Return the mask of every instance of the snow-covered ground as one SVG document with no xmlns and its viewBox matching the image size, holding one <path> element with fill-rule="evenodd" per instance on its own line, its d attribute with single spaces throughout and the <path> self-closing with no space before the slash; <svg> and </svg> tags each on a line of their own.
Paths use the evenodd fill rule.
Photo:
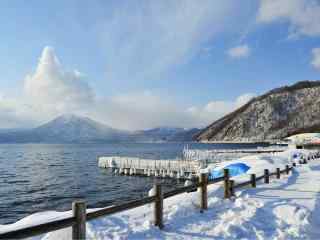
<svg viewBox="0 0 320 240">
<path fill-rule="evenodd" d="M 229 200 L 222 199 L 223 191 L 221 184 L 210 185 L 208 195 L 208 210 L 203 213 L 199 213 L 199 194 L 196 192 L 183 194 L 164 200 L 164 229 L 160 230 L 153 225 L 153 209 L 151 204 L 128 211 L 91 221 L 87 223 L 87 238 L 92 239 L 320 239 L 320 195 L 320 158 L 303 165 L 298 165 L 290 175 L 282 175 L 281 179 L 271 178 L 270 184 L 259 183 L 255 189 L 249 188 L 236 191 L 236 197 Z M 292 156 L 301 151 L 294 150 L 279 154 L 252 156 L 233 162 L 243 162 L 252 167 L 248 173 L 262 174 L 264 168 L 268 168 L 273 172 L 277 166 L 282 168 L 287 164 L 297 160 Z M 63 213 L 47 212 L 30 216 L 12 225 L 0 226 L 0 233 L 9 229 L 31 224 L 48 219 L 59 218 L 71 213 Z M 71 239 L 71 228 L 45 234 L 34 239 Z M 249 176 L 235 177 L 235 181 L 242 181 Z"/>
</svg>

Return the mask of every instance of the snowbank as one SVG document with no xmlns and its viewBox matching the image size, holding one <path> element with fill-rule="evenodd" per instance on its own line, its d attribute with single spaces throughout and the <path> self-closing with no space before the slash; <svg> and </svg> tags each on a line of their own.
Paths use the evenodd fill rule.
<svg viewBox="0 0 320 240">
<path fill-rule="evenodd" d="M 153 209 L 151 204 L 134 209 L 98 219 L 87 223 L 87 239 L 203 239 L 207 238 L 214 239 L 301 239 L 320 238 L 318 227 L 320 223 L 318 208 L 320 204 L 318 196 L 320 189 L 320 160 L 315 160 L 307 165 L 300 165 L 288 176 L 283 176 L 280 180 L 272 178 L 270 185 L 258 184 L 257 189 L 246 189 L 236 192 L 237 198 L 229 200 L 223 200 L 222 184 L 210 185 L 208 191 L 208 210 L 201 214 L 199 210 L 199 194 L 195 192 L 178 195 L 164 201 L 164 229 L 160 230 L 153 226 Z M 307 157 L 310 152 L 301 150 L 291 150 L 283 153 L 258 155 L 239 159 L 232 162 L 243 162 L 251 167 L 249 173 L 263 173 L 263 169 L 268 168 L 273 171 L 278 167 L 283 168 L 287 163 L 298 162 L 300 155 Z M 14 224 L 0 227 L 0 232 L 24 225 L 39 223 L 45 220 L 69 216 L 71 211 L 63 213 L 51 212 L 40 213 L 32 215 Z M 71 239 L 71 228 L 49 233 L 34 239 Z"/>
<path fill-rule="evenodd" d="M 231 161 L 223 162 L 216 168 L 214 164 L 208 166 L 207 172 L 210 172 L 214 170 L 220 170 L 227 167 L 227 166 L 232 164 L 243 163 L 249 166 L 250 168 L 246 173 L 231 178 L 239 182 L 249 180 L 251 174 L 255 174 L 259 176 L 264 174 L 264 169 L 269 169 L 270 172 L 275 172 L 277 168 L 284 169 L 286 165 L 292 165 L 293 162 L 297 163 L 303 158 L 307 158 L 315 151 L 292 149 L 290 149 L 283 152 L 271 154 L 272 153 L 264 154 L 258 154 L 239 158 Z"/>
</svg>

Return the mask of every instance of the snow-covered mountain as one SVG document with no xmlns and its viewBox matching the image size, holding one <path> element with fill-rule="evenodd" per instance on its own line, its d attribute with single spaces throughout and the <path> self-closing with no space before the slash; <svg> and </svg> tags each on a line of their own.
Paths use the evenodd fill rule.
<svg viewBox="0 0 320 240">
<path fill-rule="evenodd" d="M 115 129 L 86 117 L 82 117 L 74 115 L 62 115 L 49 122 L 42 125 L 36 128 L 27 130 L 21 130 L 0 133 L 0 142 L 29 142 L 60 143 L 85 143 L 92 142 L 121 141 L 128 136 L 129 132 L 119 130 Z"/>
<path fill-rule="evenodd" d="M 281 139 L 294 134 L 309 132 L 320 132 L 320 81 L 302 81 L 290 86 L 286 86 L 272 90 L 260 96 L 253 99 L 240 108 L 233 112 L 216 121 L 203 130 L 196 136 L 196 140 L 201 141 L 256 141 L 276 139 Z"/>
<path fill-rule="evenodd" d="M 163 127 L 160 127 L 156 128 L 137 131 L 132 133 L 132 138 L 136 140 L 134 141 L 147 142 L 166 141 L 170 141 L 175 135 L 181 132 L 182 132 L 186 131 L 182 128 Z"/>
<path fill-rule="evenodd" d="M 177 141 L 191 141 L 192 137 L 187 129 L 179 128 L 168 128 L 168 127 L 137 131 L 133 132 L 115 129 L 104 124 L 93 120 L 87 117 L 83 117 L 75 115 L 62 115 L 47 123 L 33 129 L 23 130 L 6 130 L 0 131 L 0 143 L 82 143 L 115 142 L 142 142 Z"/>
<path fill-rule="evenodd" d="M 130 133 L 128 132 L 115 129 L 86 117 L 81 117 L 74 115 L 63 115 L 41 126 L 34 129 L 33 132 L 42 139 L 42 141 L 49 142 L 53 141 L 56 142 L 86 142 L 109 141 L 118 141 L 126 137 Z"/>
</svg>

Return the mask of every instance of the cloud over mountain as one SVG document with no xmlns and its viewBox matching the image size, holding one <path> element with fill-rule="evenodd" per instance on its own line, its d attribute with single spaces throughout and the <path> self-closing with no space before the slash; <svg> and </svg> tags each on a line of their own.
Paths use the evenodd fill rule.
<svg viewBox="0 0 320 240">
<path fill-rule="evenodd" d="M 73 113 L 92 117 L 113 127 L 121 129 L 142 129 L 163 126 L 196 127 L 203 127 L 211 121 L 227 113 L 250 99 L 251 95 L 244 95 L 233 101 L 212 101 L 202 106 L 185 106 L 179 103 L 173 98 L 168 96 L 155 94 L 150 91 L 142 91 L 134 93 L 128 93 L 118 94 L 108 97 L 98 97 L 90 86 L 88 81 L 77 71 L 68 71 L 60 62 L 53 48 L 49 47 L 45 47 L 42 52 L 39 62 L 34 73 L 27 76 L 25 81 L 24 90 L 24 96 L 18 99 L 8 98 L 2 96 L 0 100 L 0 111 L 1 115 L 0 122 L 2 128 L 11 127 L 22 127 L 35 125 L 42 123 L 62 114 Z"/>
<path fill-rule="evenodd" d="M 310 63 L 314 69 L 320 69 L 319 52 L 315 36 L 320 36 L 320 2 L 315 0 L 260 0 L 256 1 L 170 0 L 156 1 L 142 0 L 138 3 L 130 1 L 93 1 L 89 3 L 70 1 L 55 1 L 56 11 L 50 11 L 50 6 L 35 8 L 36 3 L 28 3 L 28 8 L 20 7 L 10 7 L 12 15 L 4 16 L 5 22 L 8 26 L 3 30 L 4 43 L 1 49 L 1 91 L 12 91 L 13 95 L 4 93 L 0 100 L 0 128 L 8 127 L 35 126 L 66 113 L 89 116 L 116 128 L 133 129 L 150 128 L 162 126 L 198 127 L 204 126 L 244 103 L 255 95 L 243 92 L 245 88 L 261 90 L 272 86 L 280 81 L 289 81 L 298 77 L 314 79 L 315 72 L 301 63 Z M 79 64 L 82 69 L 74 70 L 64 64 L 64 59 L 59 59 L 53 47 L 45 47 L 38 62 L 32 63 L 37 56 L 39 48 L 47 43 L 55 44 L 57 52 L 66 57 L 73 64 Z M 283 31 L 287 36 L 287 28 L 290 37 L 296 37 L 297 41 L 283 42 Z M 250 56 L 250 61 L 230 61 L 230 58 L 239 60 Z M 25 72 L 35 70 L 25 77 Z M 25 34 L 23 30 L 29 30 L 30 34 Z M 13 33 L 16 41 L 10 39 Z M 43 15 L 41 10 L 49 11 Z M 242 83 L 233 85 L 234 81 Z M 28 48 L 23 49 L 27 42 Z M 84 69 L 85 74 L 79 73 Z M 261 81 L 261 74 L 265 79 Z"/>
<path fill-rule="evenodd" d="M 210 119 L 215 119 L 215 120 L 236 109 L 242 106 L 252 99 L 252 98 L 256 96 L 256 95 L 251 93 L 247 93 L 239 96 L 233 101 L 211 101 L 205 105 L 200 107 L 191 107 L 186 111 L 191 115 L 192 115 L 195 122 L 197 126 L 203 126 L 203 123 L 210 123 Z"/>
<path fill-rule="evenodd" d="M 47 46 L 43 50 L 35 72 L 26 77 L 24 88 L 27 99 L 31 101 L 31 104 L 36 104 L 41 111 L 50 111 L 59 113 L 77 110 L 93 103 L 94 101 L 94 93 L 80 72 L 76 70 L 72 71 L 66 71 L 57 57 L 52 47 Z"/>
</svg>

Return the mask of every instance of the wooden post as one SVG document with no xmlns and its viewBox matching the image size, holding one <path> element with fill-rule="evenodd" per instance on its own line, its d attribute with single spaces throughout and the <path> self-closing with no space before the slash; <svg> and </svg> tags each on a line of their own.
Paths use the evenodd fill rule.
<svg viewBox="0 0 320 240">
<path fill-rule="evenodd" d="M 256 175 L 255 174 L 251 174 L 251 185 L 254 189 L 256 186 Z"/>
<path fill-rule="evenodd" d="M 207 188 L 208 179 L 207 174 L 202 173 L 200 176 L 200 181 L 201 185 L 200 190 L 200 212 L 203 212 L 203 210 L 207 210 L 208 207 Z"/>
<path fill-rule="evenodd" d="M 154 208 L 155 226 L 158 226 L 161 230 L 163 227 L 163 198 L 162 187 L 160 184 L 156 184 L 155 186 L 154 184 L 156 200 L 155 201 Z"/>
<path fill-rule="evenodd" d="M 264 183 L 269 184 L 269 170 L 268 169 L 264 169 Z"/>
<path fill-rule="evenodd" d="M 73 240 L 78 239 L 82 240 L 86 238 L 86 203 L 83 201 L 76 201 L 72 203 L 72 208 L 73 216 L 74 216 L 76 220 L 76 224 L 72 226 L 72 238 Z"/>
<path fill-rule="evenodd" d="M 230 180 L 229 182 L 230 186 L 229 185 L 230 193 L 230 197 L 235 196 L 234 185 L 234 180 Z"/>
<path fill-rule="evenodd" d="M 290 170 L 289 167 L 289 165 L 286 165 L 286 174 L 288 175 Z"/>
<path fill-rule="evenodd" d="M 224 198 L 229 198 L 230 196 L 229 191 L 230 193 L 229 188 L 229 169 L 224 169 Z"/>
<path fill-rule="evenodd" d="M 280 168 L 277 168 L 276 171 L 276 175 L 277 179 L 280 179 Z"/>
<path fill-rule="evenodd" d="M 295 162 L 291 165 L 294 167 L 296 167 L 296 163 Z"/>
</svg>

